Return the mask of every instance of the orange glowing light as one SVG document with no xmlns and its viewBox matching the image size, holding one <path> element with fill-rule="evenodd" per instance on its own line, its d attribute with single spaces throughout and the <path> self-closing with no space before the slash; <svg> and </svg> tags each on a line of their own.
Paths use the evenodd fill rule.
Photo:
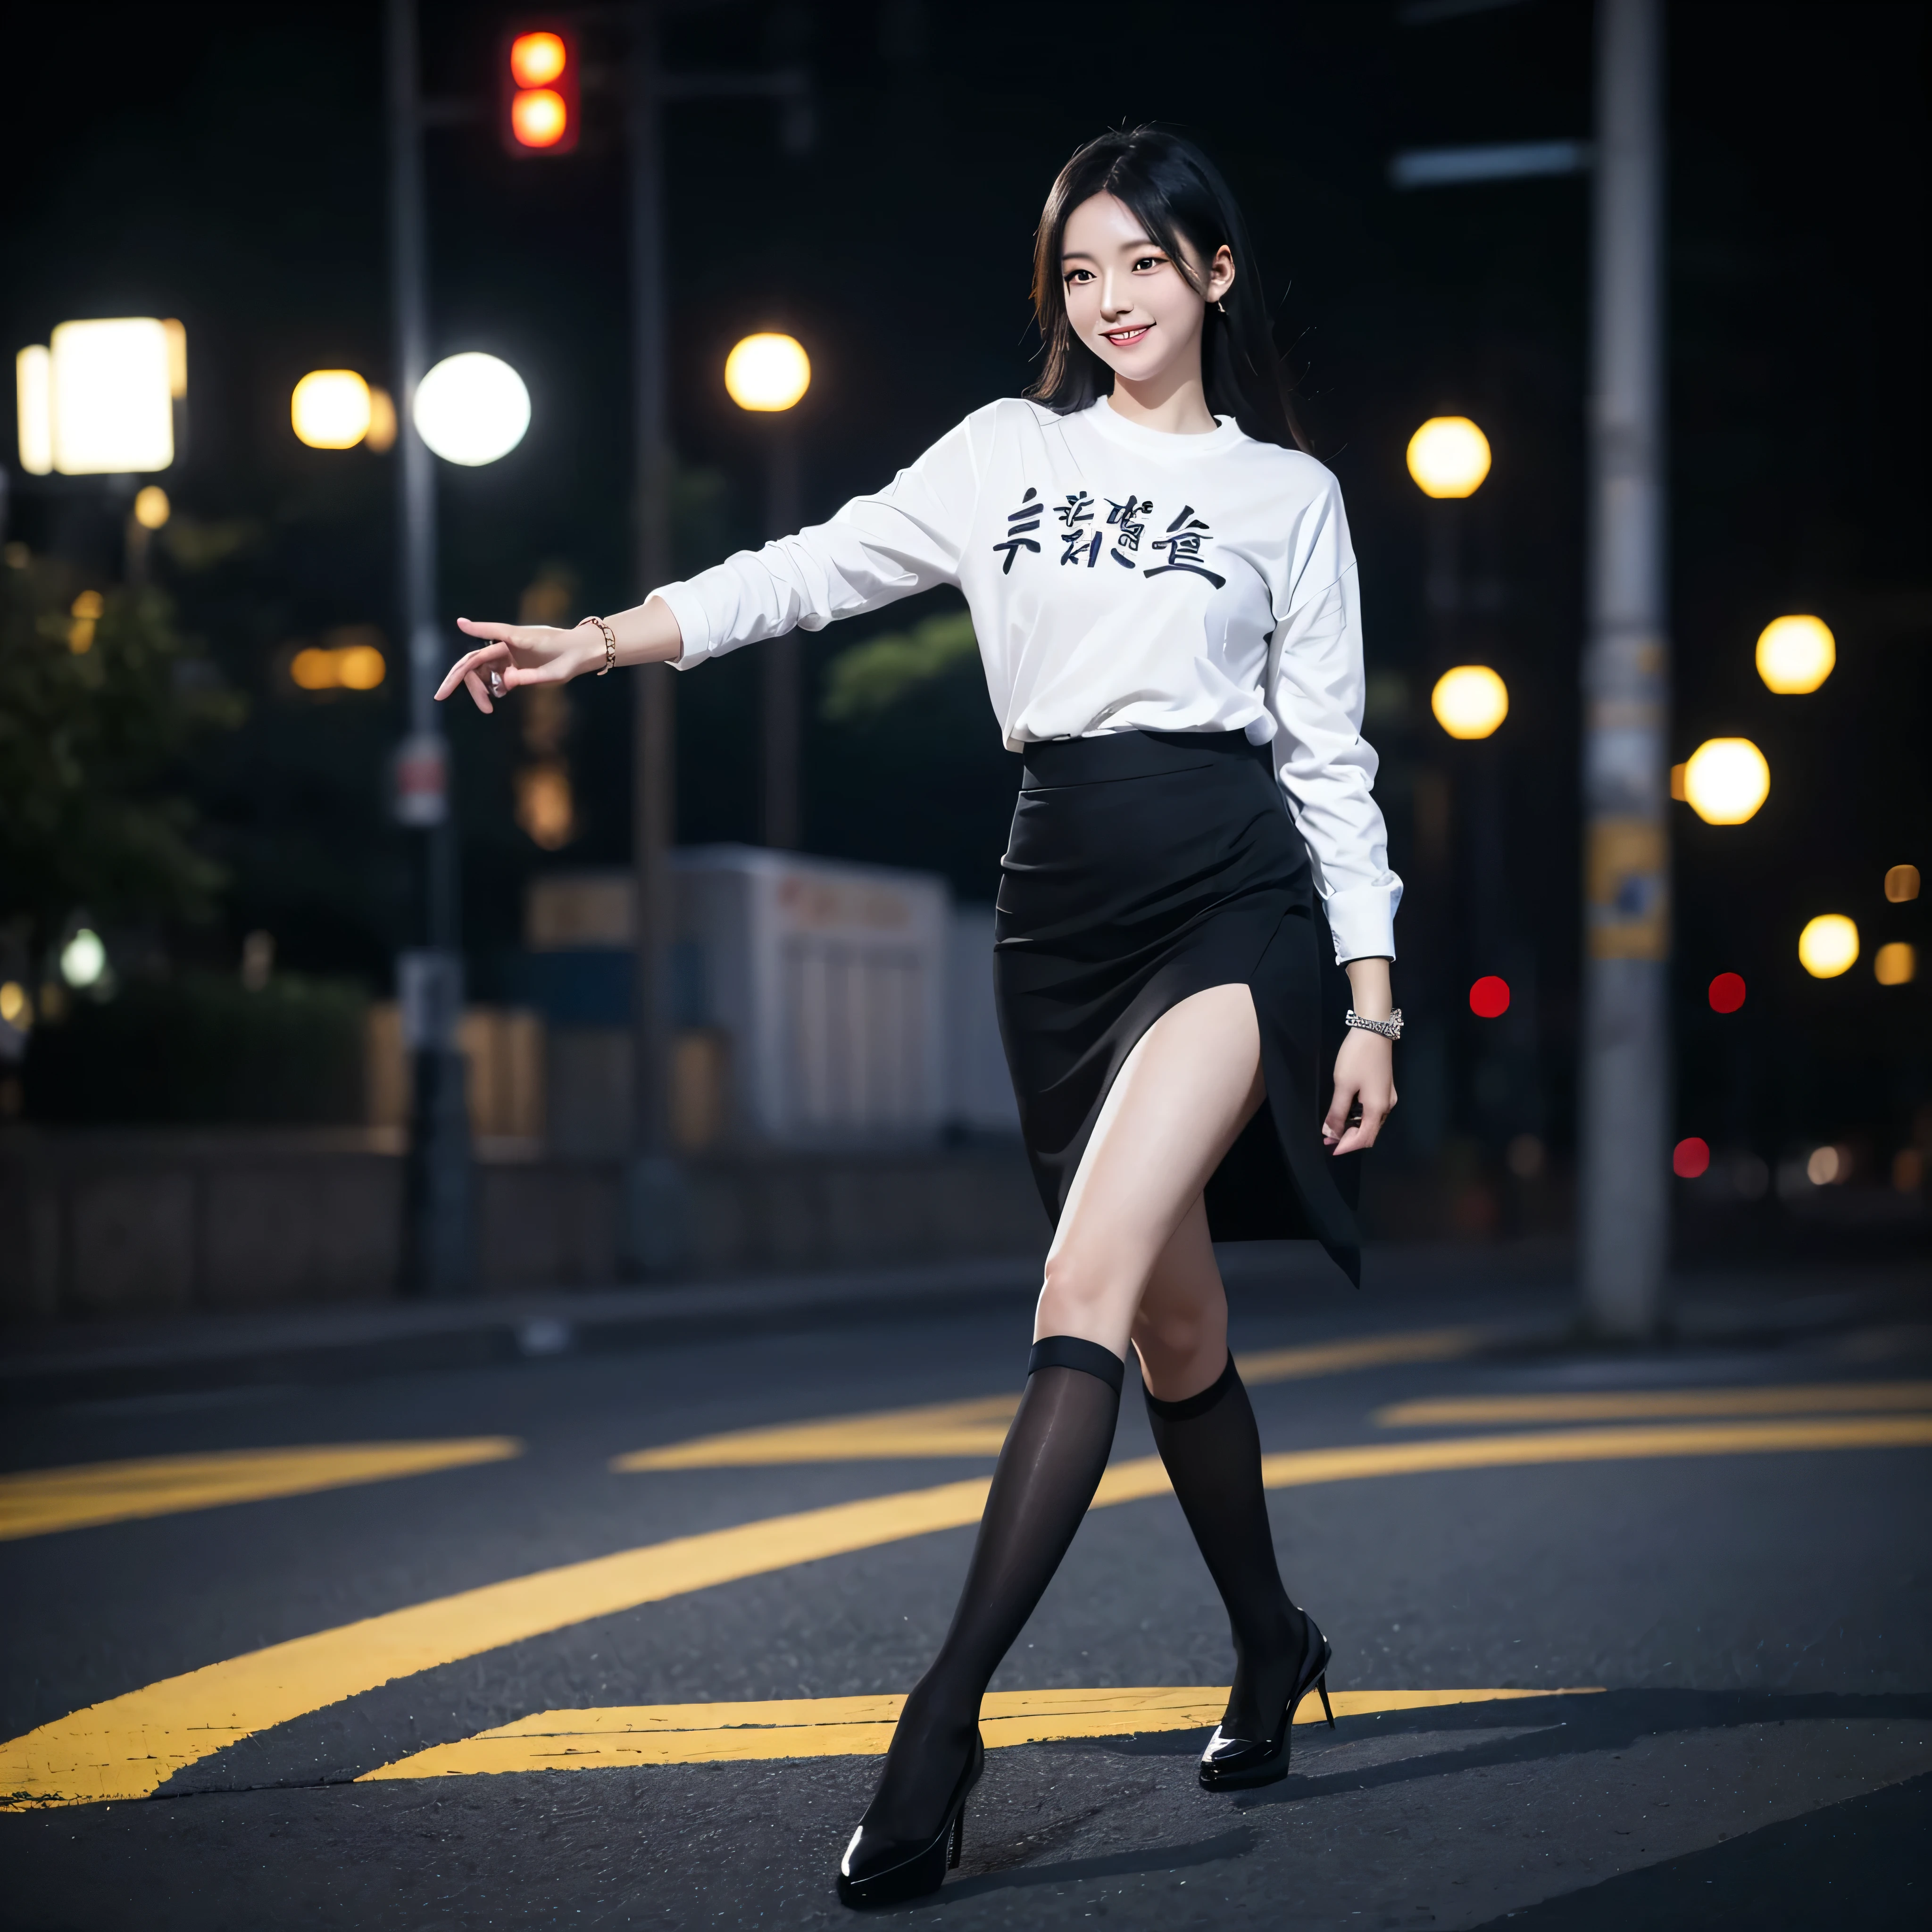
<svg viewBox="0 0 1932 1932">
<path fill-rule="evenodd" d="M 568 61 L 568 50 L 562 38 L 552 32 L 537 32 L 520 34 L 513 40 L 508 54 L 512 75 L 519 88 L 545 88 L 562 73 Z"/>
<path fill-rule="evenodd" d="M 562 96 L 552 88 L 543 88 L 519 92 L 511 104 L 512 129 L 518 142 L 527 147 L 542 149 L 556 146 L 568 131 L 569 114 Z"/>
</svg>

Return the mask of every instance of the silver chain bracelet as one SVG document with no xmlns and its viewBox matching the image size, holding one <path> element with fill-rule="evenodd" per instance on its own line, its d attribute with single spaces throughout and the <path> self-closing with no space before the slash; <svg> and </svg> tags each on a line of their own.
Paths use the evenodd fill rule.
<svg viewBox="0 0 1932 1932">
<path fill-rule="evenodd" d="M 586 624 L 595 626 L 602 636 L 604 649 L 604 664 L 596 674 L 600 676 L 608 674 L 616 664 L 616 643 L 613 627 L 601 616 L 590 616 L 580 620 L 578 628 Z"/>
<path fill-rule="evenodd" d="M 1401 1010 L 1398 1007 L 1393 1010 L 1391 1016 L 1387 1022 L 1362 1018 L 1352 1007 L 1346 1015 L 1346 1024 L 1348 1028 L 1368 1031 L 1394 1041 L 1400 1041 L 1402 1030 L 1402 1016 Z"/>
</svg>

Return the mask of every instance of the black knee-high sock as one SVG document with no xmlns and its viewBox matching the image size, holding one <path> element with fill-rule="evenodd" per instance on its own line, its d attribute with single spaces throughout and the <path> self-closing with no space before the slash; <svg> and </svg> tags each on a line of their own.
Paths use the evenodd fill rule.
<svg viewBox="0 0 1932 1932">
<path fill-rule="evenodd" d="M 1284 1589 L 1276 1563 L 1262 1483 L 1258 1435 L 1252 1408 L 1232 1358 L 1219 1380 L 1190 1399 L 1166 1402 L 1148 1393 L 1145 1401 L 1157 1449 L 1229 1616 L 1238 1664 L 1223 1728 L 1230 1736 L 1257 1740 L 1273 1735 L 1299 1669 L 1306 1642 L 1306 1622 Z"/>
<path fill-rule="evenodd" d="M 1002 1449 L 955 1618 L 934 1662 L 908 1697 L 866 1825 L 890 1838 L 919 1838 L 934 1832 L 967 1759 L 987 1682 L 1030 1616 L 1070 1544 L 1106 1466 L 1116 1425 L 1124 1363 L 1100 1345 L 1070 1337 L 1048 1337 L 1034 1345 L 1025 1389 Z"/>
</svg>

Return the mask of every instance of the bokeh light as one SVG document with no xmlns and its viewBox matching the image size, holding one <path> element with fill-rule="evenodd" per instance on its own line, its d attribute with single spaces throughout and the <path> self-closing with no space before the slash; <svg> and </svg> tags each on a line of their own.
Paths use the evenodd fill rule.
<svg viewBox="0 0 1932 1932">
<path fill-rule="evenodd" d="M 1874 956 L 1874 969 L 1877 983 L 1888 987 L 1911 983 L 1916 977 L 1916 947 L 1908 942 L 1894 941 L 1880 946 Z"/>
<path fill-rule="evenodd" d="M 1708 991 L 1708 1005 L 1714 1012 L 1727 1015 L 1737 1012 L 1744 1004 L 1747 995 L 1746 983 L 1742 976 L 1734 972 L 1723 972 L 1711 981 Z"/>
<path fill-rule="evenodd" d="M 308 647 L 296 652 L 290 665 L 290 676 L 299 688 L 313 692 L 341 688 L 364 692 L 380 687 L 386 675 L 386 663 L 380 650 L 368 644 L 354 644 L 334 647 Z"/>
<path fill-rule="evenodd" d="M 561 37 L 554 32 L 539 31 L 519 34 L 512 42 L 508 56 L 512 75 L 519 88 L 543 88 L 562 73 L 568 58 L 567 46 Z"/>
<path fill-rule="evenodd" d="M 1452 737 L 1466 740 L 1484 739 L 1497 730 L 1508 715 L 1508 698 L 1507 687 L 1499 674 L 1487 666 L 1466 665 L 1451 668 L 1438 680 L 1431 693 L 1431 710 L 1439 725 Z"/>
<path fill-rule="evenodd" d="M 1822 1186 L 1840 1183 L 1850 1178 L 1850 1164 L 1840 1148 L 1829 1145 L 1816 1148 L 1808 1157 L 1805 1169 L 1807 1178 L 1815 1186 Z"/>
<path fill-rule="evenodd" d="M 50 404 L 52 466 L 62 474 L 123 474 L 165 470 L 174 461 L 172 358 L 168 330 L 158 318 L 124 317 L 64 322 L 53 330 L 50 339 Z"/>
<path fill-rule="evenodd" d="M 478 352 L 467 352 L 445 358 L 428 372 L 417 386 L 412 410 L 414 425 L 426 445 L 445 460 L 464 466 L 479 466 L 498 460 L 519 445 L 529 427 L 532 410 L 527 389 L 518 373 L 499 358 Z"/>
<path fill-rule="evenodd" d="M 1474 422 L 1462 416 L 1430 418 L 1413 434 L 1406 449 L 1407 466 L 1413 480 L 1426 494 L 1436 499 L 1462 499 L 1472 496 L 1486 478 L 1492 464 L 1491 446 Z"/>
<path fill-rule="evenodd" d="M 737 406 L 748 411 L 778 412 L 791 409 L 805 394 L 811 381 L 811 362 L 802 344 L 788 334 L 767 332 L 748 335 L 734 345 L 725 362 L 724 379 L 728 393 Z"/>
<path fill-rule="evenodd" d="M 511 125 L 516 140 L 524 146 L 540 149 L 554 146 L 561 141 L 568 128 L 568 110 L 562 96 L 553 88 L 542 88 L 518 92 L 511 104 Z"/>
<path fill-rule="evenodd" d="M 131 511 L 136 524 L 142 528 L 152 532 L 165 526 L 171 514 L 171 505 L 165 490 L 158 485 L 148 484 L 136 494 Z"/>
<path fill-rule="evenodd" d="M 1855 964 L 1860 952 L 1857 925 L 1845 915 L 1831 914 L 1816 916 L 1806 923 L 1800 934 L 1798 947 L 1799 959 L 1805 970 L 1816 978 L 1833 978 L 1844 974 Z"/>
<path fill-rule="evenodd" d="M 371 426 L 372 406 L 370 388 L 361 374 L 346 368 L 310 371 L 297 382 L 291 395 L 291 422 L 296 437 L 308 447 L 334 450 L 352 448 L 364 440 Z"/>
<path fill-rule="evenodd" d="M 1809 615 L 1790 615 L 1777 618 L 1760 634 L 1756 647 L 1756 664 L 1762 680 L 1772 692 L 1781 694 L 1804 694 L 1815 691 L 1828 679 L 1835 664 L 1835 642 L 1832 632 L 1818 617 Z"/>
<path fill-rule="evenodd" d="M 23 1028 L 30 1023 L 32 1016 L 31 1000 L 25 987 L 18 981 L 9 980 L 0 985 L 0 1020 L 14 1027 Z"/>
<path fill-rule="evenodd" d="M 1672 1162 L 1673 1173 L 1681 1179 L 1694 1180 L 1702 1177 L 1710 1167 L 1711 1155 L 1708 1143 L 1700 1137 L 1690 1136 L 1679 1141 L 1673 1149 Z"/>
<path fill-rule="evenodd" d="M 1920 894 L 1921 879 L 1918 868 L 1906 863 L 1888 868 L 1884 878 L 1884 892 L 1888 902 L 1904 903 L 1916 900 Z"/>
<path fill-rule="evenodd" d="M 1479 977 L 1469 988 L 1468 1003 L 1472 1012 L 1484 1020 L 1500 1018 L 1508 1010 L 1510 1002 L 1510 991 L 1506 982 L 1499 976 L 1491 975 Z"/>
<path fill-rule="evenodd" d="M 104 942 L 93 930 L 82 926 L 68 940 L 59 956 L 61 975 L 69 986 L 81 991 L 98 984 L 106 969 L 107 958 Z"/>
<path fill-rule="evenodd" d="M 1768 764 L 1755 744 L 1742 737 L 1709 740 L 1700 746 L 1685 764 L 1685 795 L 1694 810 L 1708 824 L 1724 825 L 1743 824 L 1756 814 L 1767 797 L 1771 781 Z"/>
</svg>

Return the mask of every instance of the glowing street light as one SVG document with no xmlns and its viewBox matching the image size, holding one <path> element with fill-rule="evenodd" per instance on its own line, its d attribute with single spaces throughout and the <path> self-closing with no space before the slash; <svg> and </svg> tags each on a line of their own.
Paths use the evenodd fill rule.
<svg viewBox="0 0 1932 1932">
<path fill-rule="evenodd" d="M 498 358 L 476 351 L 448 357 L 428 370 L 417 386 L 411 410 L 415 426 L 426 446 L 446 461 L 465 466 L 480 466 L 499 460 L 520 443 L 531 419 L 529 391 L 516 371 Z"/>
<path fill-rule="evenodd" d="M 1798 949 L 1801 965 L 1813 976 L 1822 979 L 1839 976 L 1848 970 L 1859 956 L 1859 941 L 1857 928 L 1853 920 L 1841 914 L 1831 914 L 1815 916 L 1804 926 L 1799 937 Z"/>
<path fill-rule="evenodd" d="M 1811 615 L 1788 615 L 1777 618 L 1761 632 L 1756 646 L 1756 667 L 1762 681 L 1771 692 L 1781 694 L 1805 694 L 1816 691 L 1828 678 L 1835 664 L 1835 643 L 1832 633 L 1820 619 Z"/>
<path fill-rule="evenodd" d="M 106 969 L 107 958 L 104 944 L 92 929 L 82 927 L 74 934 L 63 948 L 59 956 L 60 973 L 68 985 L 76 990 L 85 990 L 98 984 Z"/>
<path fill-rule="evenodd" d="M 1472 420 L 1463 416 L 1431 417 L 1415 431 L 1408 446 L 1406 460 L 1412 478 L 1425 494 L 1436 499 L 1461 499 L 1472 496 L 1489 474 L 1492 459 L 1490 446 L 1484 434 Z"/>
<path fill-rule="evenodd" d="M 1449 670 L 1438 680 L 1431 693 L 1431 710 L 1440 727 L 1451 736 L 1460 740 L 1480 740 L 1492 735 L 1504 720 L 1509 707 L 1507 687 L 1499 674 L 1486 665 L 1462 665 Z"/>
<path fill-rule="evenodd" d="M 344 368 L 310 371 L 296 386 L 291 396 L 291 422 L 296 436 L 306 446 L 320 449 L 337 450 L 354 447 L 368 436 L 374 417 L 372 391 L 358 373 Z"/>
<path fill-rule="evenodd" d="M 16 415 L 19 455 L 22 470 L 29 475 L 46 476 L 53 470 L 51 391 L 51 356 L 45 344 L 23 346 L 16 354 Z"/>
<path fill-rule="evenodd" d="M 811 381 L 811 363 L 804 348 L 794 338 L 782 333 L 764 332 L 747 336 L 736 344 L 726 360 L 724 378 L 728 392 L 736 406 L 748 411 L 766 412 L 785 412 L 795 406 L 805 394 Z"/>
<path fill-rule="evenodd" d="M 133 518 L 141 529 L 151 532 L 163 528 L 170 519 L 172 508 L 166 492 L 159 485 L 150 484 L 143 487 L 135 496 L 132 508 Z"/>
<path fill-rule="evenodd" d="M 1891 986 L 1911 983 L 1916 977 L 1916 956 L 1915 946 L 1909 942 L 1894 941 L 1880 946 L 1874 958 L 1874 976 L 1880 986 Z"/>
<path fill-rule="evenodd" d="M 1771 779 L 1767 761 L 1755 745 L 1742 738 L 1721 738 L 1706 741 L 1692 755 L 1684 766 L 1684 797 L 1701 818 L 1708 824 L 1725 825 L 1742 824 L 1754 815 L 1767 797 Z"/>
</svg>

